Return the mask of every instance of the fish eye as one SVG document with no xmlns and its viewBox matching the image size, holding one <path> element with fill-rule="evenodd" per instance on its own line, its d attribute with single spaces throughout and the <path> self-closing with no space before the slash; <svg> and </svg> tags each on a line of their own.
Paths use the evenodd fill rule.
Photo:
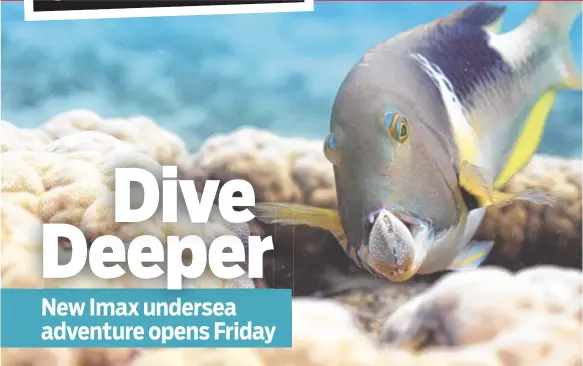
<svg viewBox="0 0 583 366">
<path fill-rule="evenodd" d="M 327 137 L 326 141 L 327 139 L 326 145 L 328 149 L 333 150 L 335 149 L 335 141 L 334 136 L 335 135 L 331 134 Z"/>
<path fill-rule="evenodd" d="M 325 156 L 328 160 L 334 164 L 338 161 L 339 154 L 336 147 L 336 143 L 334 135 L 331 132 L 326 138 L 324 142 L 324 152 Z"/>
<path fill-rule="evenodd" d="M 385 114 L 384 126 L 390 136 L 397 141 L 401 143 L 405 142 L 409 136 L 408 122 L 407 118 L 398 113 L 389 112 Z"/>
</svg>

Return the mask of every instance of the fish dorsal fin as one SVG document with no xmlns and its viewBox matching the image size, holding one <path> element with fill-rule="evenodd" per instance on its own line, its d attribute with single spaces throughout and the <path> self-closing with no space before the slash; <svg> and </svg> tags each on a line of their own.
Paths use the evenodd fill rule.
<svg viewBox="0 0 583 366">
<path fill-rule="evenodd" d="M 449 18 L 449 20 L 454 22 L 471 24 L 480 26 L 494 33 L 499 33 L 503 19 L 503 16 L 506 11 L 506 6 L 493 5 L 480 2 L 466 7 L 452 14 Z"/>
</svg>

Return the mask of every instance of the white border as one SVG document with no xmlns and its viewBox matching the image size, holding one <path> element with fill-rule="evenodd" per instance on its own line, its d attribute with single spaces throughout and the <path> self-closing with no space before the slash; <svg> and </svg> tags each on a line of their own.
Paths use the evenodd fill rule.
<svg viewBox="0 0 583 366">
<path fill-rule="evenodd" d="M 62 20 L 89 19 L 126 18 L 155 17 L 184 16 L 203 15 L 268 13 L 289 12 L 310 12 L 314 11 L 314 0 L 306 0 L 302 3 L 288 3 L 254 4 L 201 6 L 181 7 L 145 8 L 111 10 L 82 10 L 60 11 L 34 12 L 33 7 L 33 0 L 24 0 L 24 15 L 25 21 Z"/>
</svg>

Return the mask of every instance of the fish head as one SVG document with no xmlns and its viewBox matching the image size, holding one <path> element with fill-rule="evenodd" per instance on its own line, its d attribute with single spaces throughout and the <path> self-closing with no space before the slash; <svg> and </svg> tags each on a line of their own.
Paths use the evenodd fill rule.
<svg viewBox="0 0 583 366">
<path fill-rule="evenodd" d="M 453 162 L 456 158 L 452 151 L 447 129 L 447 117 L 431 98 L 437 96 L 415 85 L 417 74 L 406 65 L 395 70 L 388 67 L 375 73 L 374 64 L 350 71 L 337 95 L 332 111 L 330 132 L 324 143 L 324 152 L 334 166 L 335 179 L 339 211 L 348 242 L 357 247 L 361 259 L 377 273 L 393 281 L 404 281 L 413 276 L 422 264 L 429 247 L 440 230 L 455 225 L 457 206 L 452 187 L 457 183 Z"/>
</svg>

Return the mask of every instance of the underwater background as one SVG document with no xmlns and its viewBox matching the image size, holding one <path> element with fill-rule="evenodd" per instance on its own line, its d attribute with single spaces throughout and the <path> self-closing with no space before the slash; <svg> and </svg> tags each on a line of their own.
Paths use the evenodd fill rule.
<svg viewBox="0 0 583 366">
<path fill-rule="evenodd" d="M 21 127 L 35 127 L 62 111 L 81 108 L 91 109 L 104 117 L 148 116 L 164 127 L 180 135 L 193 151 L 210 135 L 229 132 L 241 126 L 253 126 L 268 129 L 281 135 L 323 139 L 328 132 L 330 111 L 337 89 L 348 71 L 368 49 L 397 33 L 447 15 L 471 2 L 406 3 L 356 2 L 315 3 L 315 12 L 292 13 L 62 21 L 25 22 L 22 3 L 2 3 L 1 8 L 1 72 L 1 118 Z M 539 152 L 557 155 L 581 157 L 582 133 L 581 94 L 566 91 L 561 93 L 552 113 Z M 514 27 L 537 6 L 534 2 L 505 3 L 508 8 L 504 29 Z M 577 65 L 581 67 L 582 39 L 582 23 L 579 17 L 571 33 L 572 43 Z"/>
</svg>

